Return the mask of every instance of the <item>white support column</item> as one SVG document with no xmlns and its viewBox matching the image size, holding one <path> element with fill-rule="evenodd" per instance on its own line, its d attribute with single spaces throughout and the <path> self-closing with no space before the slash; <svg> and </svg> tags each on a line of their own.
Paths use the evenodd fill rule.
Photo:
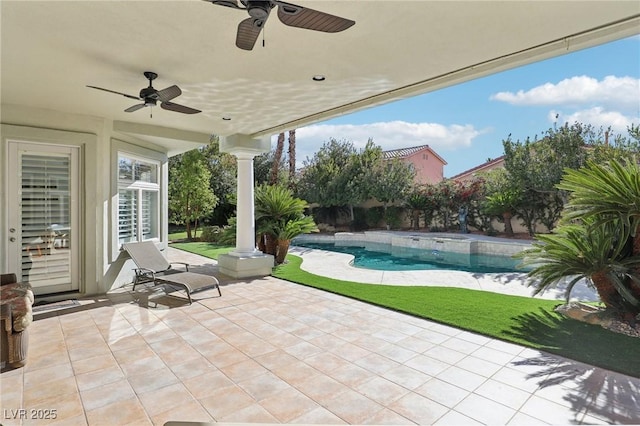
<svg viewBox="0 0 640 426">
<path fill-rule="evenodd" d="M 256 254 L 255 226 L 254 185 L 253 154 L 240 153 L 236 153 L 237 163 L 237 208 L 236 247 L 234 254 L 239 256 L 244 255 L 252 256 Z"/>
<path fill-rule="evenodd" d="M 237 185 L 236 244 L 235 250 L 225 255 L 220 255 L 218 259 L 218 265 L 221 273 L 237 278 L 270 275 L 274 264 L 273 256 L 264 254 L 256 249 L 255 233 L 253 157 L 270 150 L 270 138 L 253 139 L 246 135 L 233 135 L 221 140 L 221 151 L 230 153 L 236 157 L 238 170 Z"/>
</svg>

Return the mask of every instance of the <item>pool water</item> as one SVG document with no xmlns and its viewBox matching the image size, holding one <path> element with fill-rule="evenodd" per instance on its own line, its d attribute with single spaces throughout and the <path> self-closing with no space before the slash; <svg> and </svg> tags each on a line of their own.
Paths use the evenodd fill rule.
<svg viewBox="0 0 640 426">
<path fill-rule="evenodd" d="M 296 246 L 350 254 L 354 256 L 353 266 L 366 269 L 392 271 L 435 270 L 453 270 L 482 273 L 527 272 L 517 267 L 519 261 L 507 256 L 501 256 L 481 254 L 471 254 L 437 251 L 393 246 L 389 244 L 365 243 L 361 245 L 336 245 L 332 243 L 295 242 Z"/>
</svg>

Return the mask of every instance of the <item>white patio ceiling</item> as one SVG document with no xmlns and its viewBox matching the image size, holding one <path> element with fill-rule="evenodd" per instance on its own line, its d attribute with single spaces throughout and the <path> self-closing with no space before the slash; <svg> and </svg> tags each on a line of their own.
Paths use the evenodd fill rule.
<svg viewBox="0 0 640 426">
<path fill-rule="evenodd" d="M 480 76 L 640 33 L 640 1 L 298 1 L 294 3 L 355 20 L 355 26 L 341 33 L 329 34 L 287 27 L 272 12 L 264 31 L 265 48 L 261 36 L 252 52 L 235 48 L 236 25 L 248 16 L 246 12 L 218 6 L 199 0 L 163 1 L 1 1 L 1 104 L 19 105 L 114 119 L 115 127 L 167 146 L 172 153 L 190 147 L 179 139 L 196 141 L 201 134 L 230 134 L 269 135 L 389 101 L 431 91 Z M 152 119 L 147 108 L 130 114 L 123 111 L 137 101 L 85 87 L 93 85 L 136 95 L 147 83 L 141 72 L 149 70 L 160 74 L 153 86 L 158 90 L 177 83 L 184 93 L 173 101 L 204 111 L 198 115 L 185 115 L 154 108 Z M 316 73 L 327 76 L 324 82 L 311 81 Z"/>
</svg>

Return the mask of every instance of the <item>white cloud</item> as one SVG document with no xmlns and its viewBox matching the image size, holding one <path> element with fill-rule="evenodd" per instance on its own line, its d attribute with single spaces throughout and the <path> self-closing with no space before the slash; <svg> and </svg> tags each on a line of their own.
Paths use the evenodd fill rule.
<svg viewBox="0 0 640 426">
<path fill-rule="evenodd" d="M 546 83 L 526 91 L 522 90 L 515 92 L 500 92 L 493 95 L 489 99 L 506 102 L 513 105 L 604 105 L 615 106 L 617 110 L 630 108 L 637 111 L 640 100 L 640 78 L 608 76 L 600 81 L 594 78 L 586 76 L 576 76 L 571 78 L 565 79 L 556 84 Z"/>
<path fill-rule="evenodd" d="M 337 140 L 347 140 L 353 143 L 356 148 L 363 148 L 370 137 L 374 142 L 384 150 L 388 150 L 423 145 L 427 144 L 440 154 L 444 151 L 452 151 L 471 146 L 473 139 L 489 130 L 476 130 L 473 125 L 445 125 L 434 123 L 411 123 L 403 121 L 391 121 L 357 125 L 353 124 L 334 125 L 326 124 L 318 124 L 296 129 L 296 163 L 300 166 L 307 157 L 311 159 L 323 144 L 333 138 Z M 272 144 L 276 143 L 278 135 L 273 135 Z M 287 149 L 287 139 L 285 139 L 285 153 Z"/>
<path fill-rule="evenodd" d="M 627 135 L 627 128 L 632 124 L 636 124 L 640 123 L 640 117 L 634 117 L 628 116 L 616 111 L 608 111 L 600 107 L 592 107 L 594 108 L 576 111 L 568 114 L 558 111 L 550 111 L 548 117 L 550 122 L 557 122 L 559 126 L 564 123 L 572 124 L 576 122 L 586 124 L 590 124 L 596 128 L 606 128 L 611 127 L 614 132 L 624 135 Z"/>
</svg>

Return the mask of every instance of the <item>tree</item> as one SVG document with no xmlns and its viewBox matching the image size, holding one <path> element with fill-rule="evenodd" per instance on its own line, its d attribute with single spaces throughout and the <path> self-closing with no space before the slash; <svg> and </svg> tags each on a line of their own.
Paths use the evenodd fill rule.
<svg viewBox="0 0 640 426">
<path fill-rule="evenodd" d="M 562 282 L 568 281 L 565 297 L 568 303 L 574 285 L 586 278 L 595 288 L 604 305 L 624 318 L 630 312 L 634 317 L 639 311 L 638 298 L 629 286 L 637 276 L 633 271 L 640 266 L 640 257 L 629 257 L 624 243 L 617 237 L 625 232 L 620 221 L 614 220 L 598 225 L 590 218 L 579 224 L 566 224 L 559 226 L 554 234 L 537 236 L 532 248 L 524 251 L 519 256 L 524 259 L 523 265 L 534 268 L 528 274 L 536 286 L 535 295 Z"/>
<path fill-rule="evenodd" d="M 411 165 L 403 163 L 400 159 L 385 159 L 381 157 L 364 176 L 370 187 L 368 192 L 374 198 L 383 204 L 385 219 L 388 229 L 390 219 L 387 215 L 387 210 L 389 203 L 404 200 L 412 186 L 415 175 L 415 171 Z"/>
<path fill-rule="evenodd" d="M 423 186 L 415 186 L 407 196 L 405 202 L 405 206 L 410 210 L 411 218 L 411 226 L 413 230 L 418 230 L 420 226 L 420 216 L 423 212 L 429 205 L 429 200 Z"/>
<path fill-rule="evenodd" d="M 521 204 L 521 189 L 511 180 L 508 172 L 504 169 L 494 169 L 483 174 L 484 184 L 486 197 L 481 206 L 481 212 L 486 215 L 493 216 L 497 216 L 500 220 L 504 222 L 504 231 L 508 236 L 513 236 L 512 218 Z"/>
<path fill-rule="evenodd" d="M 467 219 L 466 224 L 470 225 L 481 231 L 486 232 L 490 231 L 491 227 L 491 219 L 486 217 L 481 211 L 482 202 L 485 196 L 485 179 L 482 177 L 475 177 L 470 180 L 462 182 L 457 182 L 457 197 L 459 204 L 459 208 L 464 208 L 467 213 Z"/>
<path fill-rule="evenodd" d="M 254 169 L 254 181 L 256 185 L 269 184 L 271 176 L 272 167 L 274 163 L 273 159 L 274 155 L 273 151 L 261 154 L 254 157 L 253 165 Z"/>
<path fill-rule="evenodd" d="M 197 221 L 209 214 L 217 204 L 218 199 L 210 188 L 210 181 L 211 173 L 207 167 L 203 153 L 199 150 L 193 150 L 183 154 L 180 158 L 175 161 L 169 175 L 169 208 L 171 215 L 171 220 L 176 223 L 185 224 L 188 239 L 193 239 L 192 230 L 192 222 L 197 230 Z"/>
<path fill-rule="evenodd" d="M 537 237 L 539 243 L 524 253 L 525 264 L 535 266 L 529 276 L 540 279 L 538 291 L 556 283 L 562 279 L 571 279 L 569 289 L 581 277 L 586 277 L 593 284 L 606 307 L 616 312 L 619 316 L 632 322 L 640 312 L 640 167 L 635 156 L 622 161 L 613 160 L 601 165 L 590 160 L 584 168 L 577 170 L 568 169 L 558 187 L 572 194 L 563 213 L 562 224 L 554 235 Z"/>
<path fill-rule="evenodd" d="M 356 150 L 353 144 L 346 140 L 339 141 L 332 138 L 317 151 L 311 159 L 307 158 L 304 162 L 304 167 L 297 189 L 299 196 L 311 203 L 316 203 L 325 208 L 333 209 L 347 206 L 354 198 L 354 193 L 358 190 L 353 181 L 356 177 L 351 175 L 351 166 Z"/>
<path fill-rule="evenodd" d="M 275 185 L 278 181 L 278 173 L 280 168 L 282 155 L 284 147 L 285 134 L 283 132 L 278 135 L 277 143 L 273 160 L 269 182 L 271 185 Z"/>
<path fill-rule="evenodd" d="M 485 214 L 498 216 L 504 221 L 504 231 L 506 235 L 513 236 L 514 234 L 511 220 L 515 211 L 520 204 L 521 200 L 520 194 L 515 188 L 501 192 L 497 192 L 487 196 L 483 205 L 482 209 Z"/>
<path fill-rule="evenodd" d="M 566 209 L 568 219 L 573 220 L 595 217 L 602 223 L 614 219 L 620 220 L 629 230 L 629 237 L 632 241 L 634 256 L 640 256 L 640 168 L 637 157 L 634 156 L 621 161 L 613 160 L 601 165 L 590 160 L 585 168 L 578 170 L 567 170 L 563 182 L 557 186 L 572 193 L 571 200 Z"/>
<path fill-rule="evenodd" d="M 610 128 L 604 131 L 604 142 L 590 146 L 589 158 L 597 163 L 603 163 L 610 160 L 616 160 L 620 161 L 626 159 L 631 155 L 640 153 L 640 125 L 633 124 L 626 128 L 628 136 L 618 135 L 614 134 Z M 603 133 L 602 128 L 599 133 Z"/>
<path fill-rule="evenodd" d="M 256 229 L 258 234 L 259 246 L 265 253 L 274 255 L 278 265 L 284 261 L 291 239 L 300 234 L 317 231 L 317 227 L 311 217 L 304 215 L 304 211 L 308 206 L 306 201 L 294 197 L 292 191 L 281 185 L 260 185 L 255 192 L 255 207 Z"/>
<path fill-rule="evenodd" d="M 566 199 L 566 194 L 559 192 L 556 186 L 561 180 L 564 170 L 568 168 L 576 169 L 584 165 L 587 157 L 585 146 L 598 143 L 598 135 L 591 126 L 574 123 L 571 127 L 567 124 L 558 128 L 551 128 L 546 131 L 541 139 L 536 138 L 532 141 L 528 138 L 523 142 L 518 141 L 514 142 L 508 137 L 503 143 L 505 154 L 505 166 L 516 189 L 520 194 L 521 202 L 516 211 L 531 235 L 535 233 L 536 223 L 541 222 L 551 231 L 558 220 Z"/>
<path fill-rule="evenodd" d="M 236 187 L 236 177 L 237 169 L 236 158 L 231 154 L 220 152 L 219 138 L 213 134 L 209 144 L 202 149 L 202 153 L 205 158 L 207 166 L 211 175 L 209 181 L 209 186 L 213 192 L 218 198 L 218 202 L 212 213 L 205 218 L 215 225 L 224 225 L 229 217 L 233 214 L 235 204 L 232 199 L 235 197 Z"/>
<path fill-rule="evenodd" d="M 435 193 L 433 194 L 436 198 L 439 209 L 436 212 L 442 220 L 444 231 L 448 231 L 451 226 L 451 217 L 457 214 L 460 204 L 458 193 L 458 189 L 456 186 L 455 182 L 449 179 L 444 179 L 436 184 Z"/>
<path fill-rule="evenodd" d="M 352 227 L 355 225 L 355 217 L 354 206 L 368 200 L 372 195 L 372 189 L 375 184 L 373 173 L 376 165 L 382 161 L 383 156 L 381 147 L 378 146 L 369 138 L 364 148 L 352 154 L 348 168 L 344 170 L 344 174 L 341 180 L 344 182 L 344 189 L 345 195 L 348 195 L 348 205 Z"/>
<path fill-rule="evenodd" d="M 296 130 L 289 130 L 289 148 L 288 152 L 289 162 L 289 171 L 288 186 L 291 190 L 295 189 L 296 177 Z"/>
<path fill-rule="evenodd" d="M 429 229 L 435 215 L 440 209 L 440 204 L 441 198 L 439 194 L 439 186 L 431 184 L 427 184 L 423 186 L 423 191 L 425 195 L 425 204 L 422 210 L 424 220 L 424 224 L 425 228 Z"/>
</svg>

